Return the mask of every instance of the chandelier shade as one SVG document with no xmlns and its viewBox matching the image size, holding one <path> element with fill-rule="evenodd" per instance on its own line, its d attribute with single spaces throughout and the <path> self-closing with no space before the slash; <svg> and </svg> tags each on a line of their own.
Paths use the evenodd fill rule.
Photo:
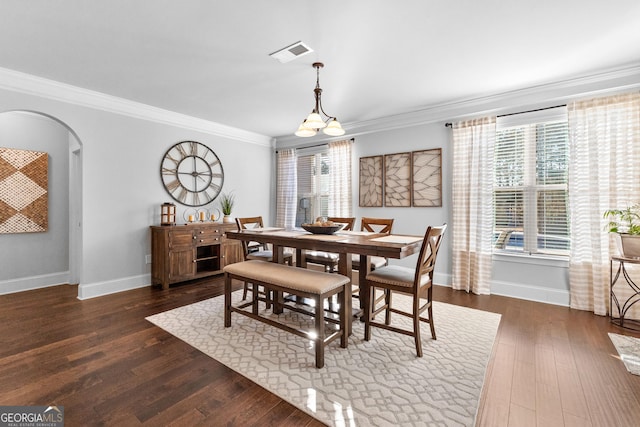
<svg viewBox="0 0 640 427">
<path fill-rule="evenodd" d="M 319 84 L 319 71 L 324 65 L 323 63 L 317 62 L 311 65 L 316 69 L 317 77 L 316 86 L 314 90 L 315 102 L 315 107 L 307 117 L 300 125 L 295 133 L 296 136 L 303 137 L 310 137 L 316 135 L 321 128 L 325 134 L 331 136 L 342 136 L 345 132 L 341 125 L 338 121 L 335 116 L 328 115 L 323 109 L 321 100 L 322 90 Z M 321 118 L 323 114 L 327 118 L 325 119 Z"/>
</svg>

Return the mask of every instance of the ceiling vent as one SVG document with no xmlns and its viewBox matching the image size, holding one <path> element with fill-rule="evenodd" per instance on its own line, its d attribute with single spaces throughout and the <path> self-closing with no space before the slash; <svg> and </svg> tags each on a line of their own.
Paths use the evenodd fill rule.
<svg viewBox="0 0 640 427">
<path fill-rule="evenodd" d="M 272 53 L 268 55 L 276 59 L 281 63 L 286 63 L 291 61 L 297 58 L 305 55 L 313 51 L 311 48 L 300 41 L 298 42 Z"/>
</svg>

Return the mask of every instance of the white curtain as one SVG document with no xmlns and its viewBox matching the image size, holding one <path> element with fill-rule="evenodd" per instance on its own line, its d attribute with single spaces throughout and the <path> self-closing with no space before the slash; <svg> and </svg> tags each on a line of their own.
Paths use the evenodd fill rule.
<svg viewBox="0 0 640 427">
<path fill-rule="evenodd" d="M 493 204 L 494 151 L 496 128 L 495 116 L 455 123 L 453 127 L 452 216 L 452 250 L 453 254 L 452 281 L 452 288 L 480 294 L 490 294 L 490 281 L 492 266 Z"/>
<path fill-rule="evenodd" d="M 277 156 L 277 178 L 276 191 L 277 195 L 276 206 L 276 227 L 294 228 L 295 224 L 297 208 L 297 157 L 295 149 L 286 149 L 284 150 L 279 150 Z"/>
<path fill-rule="evenodd" d="M 338 217 L 352 217 L 352 181 L 351 177 L 352 151 L 352 140 L 341 141 L 331 142 L 328 145 L 329 149 L 328 151 L 331 170 L 330 169 L 328 208 L 328 215 Z"/>
<path fill-rule="evenodd" d="M 570 279 L 570 306 L 577 309 L 588 310 L 600 315 L 606 315 L 609 307 L 609 261 L 614 249 L 605 227 L 607 220 L 603 219 L 603 213 L 609 209 L 621 209 L 640 202 L 640 93 L 635 93 L 570 103 L 568 107 L 570 140 L 569 155 L 569 197 L 571 230 Z"/>
</svg>

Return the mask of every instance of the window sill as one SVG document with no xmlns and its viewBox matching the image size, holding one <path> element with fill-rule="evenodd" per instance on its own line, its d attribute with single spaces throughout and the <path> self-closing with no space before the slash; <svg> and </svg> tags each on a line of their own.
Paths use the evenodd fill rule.
<svg viewBox="0 0 640 427">
<path fill-rule="evenodd" d="M 559 256 L 536 254 L 530 254 L 500 252 L 502 253 L 493 253 L 492 258 L 495 261 L 538 265 L 555 267 L 560 268 L 568 268 L 569 264 L 569 259 L 565 256 Z"/>
</svg>

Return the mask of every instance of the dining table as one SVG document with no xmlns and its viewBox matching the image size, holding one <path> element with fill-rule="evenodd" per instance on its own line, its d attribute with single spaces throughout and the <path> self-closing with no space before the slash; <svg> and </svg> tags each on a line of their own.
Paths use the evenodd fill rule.
<svg viewBox="0 0 640 427">
<path fill-rule="evenodd" d="M 360 266 L 358 277 L 358 284 L 364 283 L 367 273 L 371 269 L 370 256 L 377 256 L 394 259 L 401 259 L 419 252 L 424 236 L 391 234 L 360 231 L 339 231 L 333 234 L 316 234 L 297 228 L 262 227 L 231 231 L 226 231 L 226 237 L 247 242 L 267 243 L 272 245 L 273 254 L 272 262 L 283 263 L 285 248 L 293 248 L 295 252 L 296 267 L 307 268 L 304 253 L 308 250 L 338 253 L 338 273 L 352 279 L 352 254 L 360 255 Z M 351 335 L 353 318 L 352 293 L 347 291 L 347 319 L 346 332 Z M 366 313 L 370 304 L 367 292 L 362 292 L 359 296 L 361 309 Z M 278 310 L 278 304 L 274 304 L 274 310 Z"/>
</svg>

